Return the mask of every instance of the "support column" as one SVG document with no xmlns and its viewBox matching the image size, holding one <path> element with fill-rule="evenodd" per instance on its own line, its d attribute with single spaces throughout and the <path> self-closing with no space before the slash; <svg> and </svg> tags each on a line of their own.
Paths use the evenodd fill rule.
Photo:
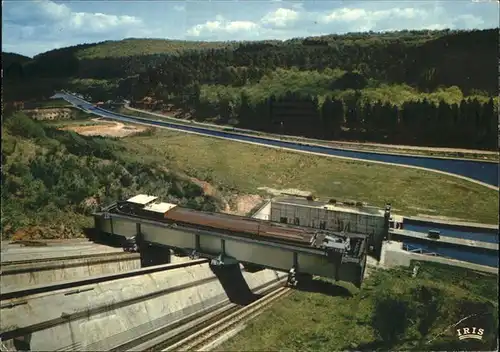
<svg viewBox="0 0 500 352">
<path fill-rule="evenodd" d="M 140 248 L 140 252 L 141 268 L 146 267 L 158 265 L 169 264 L 171 261 L 171 254 L 170 249 L 162 247 L 152 245 L 148 243 L 143 243 L 142 247 Z"/>
</svg>

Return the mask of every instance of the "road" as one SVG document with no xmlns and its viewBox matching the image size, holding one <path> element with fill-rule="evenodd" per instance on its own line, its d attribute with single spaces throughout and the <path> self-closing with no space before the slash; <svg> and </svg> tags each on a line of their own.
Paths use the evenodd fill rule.
<svg viewBox="0 0 500 352">
<path fill-rule="evenodd" d="M 477 183 L 498 191 L 499 180 L 498 163 L 494 162 L 465 160 L 459 159 L 446 159 L 422 156 L 410 156 L 346 150 L 296 142 L 286 141 L 257 136 L 253 136 L 240 133 L 223 131 L 202 127 L 185 125 L 124 115 L 95 107 L 90 103 L 78 97 L 65 93 L 58 93 L 52 98 L 62 98 L 76 106 L 79 106 L 89 112 L 102 117 L 127 122 L 157 126 L 201 135 L 276 148 L 319 155 L 348 159 L 362 160 L 368 162 L 402 166 L 432 171 L 453 176 Z"/>
</svg>

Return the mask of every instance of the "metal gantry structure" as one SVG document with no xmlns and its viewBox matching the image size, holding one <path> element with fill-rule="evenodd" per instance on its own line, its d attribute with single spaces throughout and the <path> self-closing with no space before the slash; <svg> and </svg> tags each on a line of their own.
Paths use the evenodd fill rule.
<svg viewBox="0 0 500 352">
<path fill-rule="evenodd" d="M 156 257 L 167 258 L 171 250 L 188 255 L 194 258 L 202 257 L 211 259 L 211 265 L 220 266 L 242 264 L 246 267 L 262 269 L 266 268 L 288 272 L 290 276 L 290 284 L 296 282 L 297 277 L 319 276 L 352 283 L 359 288 L 363 279 L 369 247 L 376 248 L 380 247 L 374 241 L 380 238 L 361 233 L 315 229 L 231 215 L 196 211 L 184 208 L 168 203 L 155 203 L 157 197 L 135 197 L 123 202 L 116 203 L 94 214 L 96 230 L 105 236 L 127 238 L 136 237 L 142 255 L 146 256 L 154 251 Z M 388 218 L 387 213 L 385 217 L 388 231 Z"/>
</svg>

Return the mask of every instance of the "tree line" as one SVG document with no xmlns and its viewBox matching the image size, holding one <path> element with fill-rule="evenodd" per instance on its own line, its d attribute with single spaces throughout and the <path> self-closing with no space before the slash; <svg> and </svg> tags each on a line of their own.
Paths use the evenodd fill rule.
<svg viewBox="0 0 500 352">
<path fill-rule="evenodd" d="M 398 106 L 382 101 L 362 102 L 357 93 L 350 99 L 342 100 L 327 96 L 321 103 L 316 96 L 288 92 L 281 97 L 270 96 L 254 103 L 244 91 L 236 102 L 224 100 L 217 102 L 202 101 L 192 98 L 195 110 L 209 116 L 220 116 L 220 122 L 232 124 L 238 127 L 266 132 L 330 140 L 335 139 L 373 141 L 371 142 L 409 143 L 417 145 L 442 146 L 449 146 L 488 149 L 496 148 L 498 110 L 491 97 L 484 105 L 476 99 L 464 99 L 458 104 L 451 104 L 441 101 L 437 105 L 425 99 L 420 101 L 410 101 Z"/>
</svg>

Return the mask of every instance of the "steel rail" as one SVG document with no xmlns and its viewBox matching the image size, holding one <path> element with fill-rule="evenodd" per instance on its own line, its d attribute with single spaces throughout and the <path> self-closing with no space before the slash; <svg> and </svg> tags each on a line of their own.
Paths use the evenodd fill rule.
<svg viewBox="0 0 500 352">
<path fill-rule="evenodd" d="M 215 322 L 211 324 L 203 324 L 204 327 L 201 329 L 197 326 L 190 330 L 191 334 L 183 339 L 162 349 L 162 351 L 199 351 L 202 347 L 207 345 L 212 342 L 225 333 L 239 325 L 243 322 L 251 319 L 258 315 L 266 308 L 277 300 L 289 294 L 292 290 L 287 287 L 279 287 L 279 288 L 247 306 L 241 308 L 229 314 L 225 313 Z"/>
</svg>

